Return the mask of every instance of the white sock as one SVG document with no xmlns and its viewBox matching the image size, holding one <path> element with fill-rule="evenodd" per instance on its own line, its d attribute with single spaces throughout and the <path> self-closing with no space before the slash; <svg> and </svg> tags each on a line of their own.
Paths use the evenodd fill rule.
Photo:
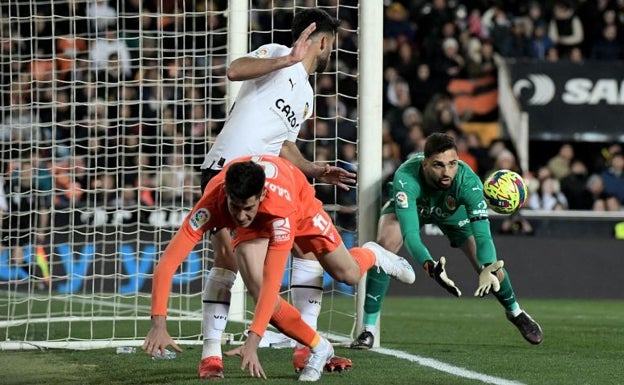
<svg viewBox="0 0 624 385">
<path fill-rule="evenodd" d="M 329 341 L 322 337 L 316 347 L 312 348 L 311 347 L 311 351 L 315 353 L 321 351 L 326 350 L 327 348 L 327 344 L 329 344 Z"/>
<path fill-rule="evenodd" d="M 367 331 L 373 334 L 374 335 L 376 335 L 376 325 L 364 325 L 364 331 Z"/>
<path fill-rule="evenodd" d="M 211 356 L 215 356 L 222 357 L 221 344 L 221 340 L 222 334 L 226 327 L 231 297 L 231 289 L 236 278 L 236 273 L 226 269 L 220 268 L 212 268 L 209 273 L 202 296 L 203 306 L 203 344 L 202 359 Z"/>
<path fill-rule="evenodd" d="M 292 304 L 301 314 L 303 321 L 307 323 L 312 329 L 317 330 L 317 323 L 321 308 L 323 289 L 323 269 L 320 263 L 316 260 L 310 260 L 298 258 L 293 258 L 292 263 L 291 282 L 290 280 Z M 298 343 L 296 347 L 300 348 L 304 346 Z"/>
<path fill-rule="evenodd" d="M 519 307 L 516 307 L 515 309 L 509 312 L 506 313 L 510 314 L 512 317 L 516 317 L 524 311 Z"/>
</svg>

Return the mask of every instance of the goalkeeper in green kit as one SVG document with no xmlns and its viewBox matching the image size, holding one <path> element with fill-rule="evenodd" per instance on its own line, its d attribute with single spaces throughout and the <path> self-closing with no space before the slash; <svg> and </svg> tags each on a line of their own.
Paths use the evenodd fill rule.
<svg viewBox="0 0 624 385">
<path fill-rule="evenodd" d="M 474 295 L 481 297 L 491 292 L 504 308 L 508 319 L 517 327 L 524 338 L 532 344 L 540 344 L 544 338 L 541 328 L 518 304 L 507 272 L 503 267 L 503 260 L 497 260 L 496 251 L 491 235 L 487 207 L 483 194 L 483 185 L 481 180 L 466 164 L 459 160 L 454 139 L 446 134 L 434 133 L 427 138 L 423 153 L 410 158 L 397 169 L 392 184 L 392 198 L 383 206 L 379 223 L 377 241 L 381 246 L 396 254 L 404 243 L 410 255 L 437 283 L 453 295 L 459 297 L 461 292 L 447 274 L 445 268 L 446 260 L 442 256 L 438 261 L 434 260 L 420 238 L 420 227 L 425 224 L 436 224 L 451 242 L 451 246 L 460 248 L 467 257 L 478 274 L 478 287 Z M 363 324 L 365 328 L 350 347 L 358 349 L 370 349 L 373 345 L 377 320 L 389 283 L 389 276 L 371 268 L 367 274 Z"/>
</svg>

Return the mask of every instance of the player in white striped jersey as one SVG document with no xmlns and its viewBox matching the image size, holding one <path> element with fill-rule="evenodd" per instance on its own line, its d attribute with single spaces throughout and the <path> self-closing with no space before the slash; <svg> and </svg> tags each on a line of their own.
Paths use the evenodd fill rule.
<svg viewBox="0 0 624 385">
<path fill-rule="evenodd" d="M 355 175 L 337 167 L 315 165 L 303 157 L 295 143 L 302 123 L 313 114 L 314 92 L 308 78 L 309 74 L 324 71 L 328 64 L 337 31 L 338 21 L 321 9 L 307 9 L 297 12 L 293 20 L 292 31 L 294 43 L 292 47 L 275 44 L 264 45 L 247 55 L 233 61 L 228 68 L 228 79 L 232 81 L 244 81 L 226 122 L 201 167 L 203 171 L 202 191 L 210 178 L 218 173 L 229 160 L 245 155 L 280 155 L 293 163 L 309 177 L 347 189 L 355 182 Z M 231 247 L 229 229 L 216 229 L 211 238 L 215 259 L 203 293 L 204 311 L 204 346 L 198 374 L 200 378 L 223 377 L 221 335 L 226 325 L 231 295 L 230 291 L 236 275 L 237 268 Z M 312 254 L 293 259 L 291 282 L 293 304 L 301 313 L 304 320 L 315 330 L 321 305 L 323 274 L 322 267 Z M 293 364 L 297 371 L 303 368 L 310 352 L 307 347 L 297 346 L 293 358 Z M 337 356 L 328 365 L 327 370 L 341 370 L 351 367 L 350 360 Z"/>
</svg>

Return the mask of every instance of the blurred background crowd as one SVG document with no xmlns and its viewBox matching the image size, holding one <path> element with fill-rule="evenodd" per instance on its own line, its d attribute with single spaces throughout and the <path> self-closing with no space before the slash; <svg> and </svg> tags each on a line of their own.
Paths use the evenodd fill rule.
<svg viewBox="0 0 624 385">
<path fill-rule="evenodd" d="M 199 165 L 226 117 L 226 17 L 227 1 L 93 0 L 49 1 L 23 0 L 0 4 L 0 142 L 2 155 L 0 209 L 6 213 L 13 205 L 43 213 L 49 209 L 107 207 L 135 212 L 137 207 L 191 207 L 199 191 Z M 500 135 L 497 99 L 497 69 L 502 57 L 543 61 L 624 60 L 624 0 L 491 1 L 407 0 L 384 3 L 383 178 L 389 180 L 400 163 L 423 149 L 424 137 L 433 132 L 445 132 L 456 136 L 460 157 L 483 178 L 492 170 L 504 168 L 518 171 L 527 178 L 531 192 L 527 209 L 620 211 L 624 202 L 624 159 L 620 143 L 605 143 L 589 153 L 584 143 L 552 143 L 539 156 L 532 170 L 520 170 L 513 146 Z M 304 156 L 317 162 L 329 162 L 357 171 L 358 39 L 357 0 L 298 1 L 301 6 L 323 5 L 342 21 L 331 70 L 312 78 L 316 83 L 315 115 L 302 128 L 299 143 Z M 293 1 L 261 0 L 252 1 L 250 50 L 269 42 L 291 45 L 290 28 Z M 354 226 L 355 191 L 343 193 L 330 186 L 317 185 L 319 197 L 327 203 L 338 204 L 339 224 L 347 229 Z M 480 88 L 478 101 L 460 97 L 468 86 Z"/>
</svg>

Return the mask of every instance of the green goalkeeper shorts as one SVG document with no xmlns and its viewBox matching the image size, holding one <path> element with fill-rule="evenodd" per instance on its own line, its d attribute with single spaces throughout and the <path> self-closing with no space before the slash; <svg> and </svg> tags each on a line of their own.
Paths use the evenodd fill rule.
<svg viewBox="0 0 624 385">
<path fill-rule="evenodd" d="M 456 248 L 461 246 L 469 237 L 473 235 L 468 216 L 464 206 L 461 206 L 453 215 L 441 221 L 432 221 L 431 218 L 425 218 L 419 217 L 418 219 L 421 227 L 426 224 L 436 224 L 449 240 L 452 247 Z M 395 203 L 394 199 L 389 199 L 384 205 L 381 212 L 381 215 L 390 214 L 396 214 L 395 207 Z"/>
</svg>

